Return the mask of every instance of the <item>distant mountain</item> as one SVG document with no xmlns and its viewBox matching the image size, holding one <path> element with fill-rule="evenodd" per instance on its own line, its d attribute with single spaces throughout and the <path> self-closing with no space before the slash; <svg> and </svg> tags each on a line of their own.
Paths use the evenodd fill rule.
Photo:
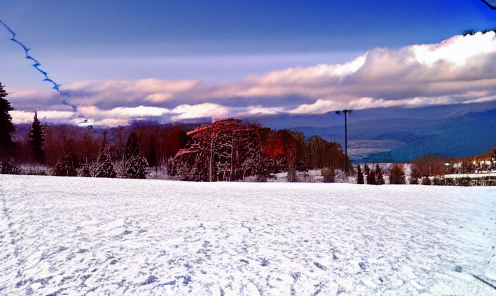
<svg viewBox="0 0 496 296">
<path fill-rule="evenodd" d="M 460 104 L 414 108 L 387 108 L 358 110 L 351 113 L 348 119 L 348 145 L 350 157 L 354 162 L 397 162 L 410 161 L 423 155 L 437 153 L 449 157 L 462 157 L 469 156 L 490 151 L 496 143 L 496 102 L 476 104 Z M 344 147 L 344 117 L 332 113 L 320 115 L 282 115 L 261 117 L 251 120 L 272 128 L 287 128 L 303 132 L 307 137 L 318 135 L 327 140 L 340 142 Z"/>
</svg>

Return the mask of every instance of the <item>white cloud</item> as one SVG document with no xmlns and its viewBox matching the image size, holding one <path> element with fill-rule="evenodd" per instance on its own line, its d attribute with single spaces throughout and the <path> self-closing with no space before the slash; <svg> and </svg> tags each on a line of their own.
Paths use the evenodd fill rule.
<svg viewBox="0 0 496 296">
<path fill-rule="evenodd" d="M 464 66 L 467 62 L 467 60 L 476 55 L 482 55 L 496 52 L 494 37 L 495 37 L 495 32 L 490 32 L 483 34 L 479 32 L 474 36 L 469 35 L 465 36 L 455 36 L 438 44 L 416 45 L 409 47 L 413 52 L 416 59 L 420 64 L 432 67 L 433 66 L 440 61 L 447 61 L 455 64 L 458 66 Z"/>
<path fill-rule="evenodd" d="M 228 116 L 229 112 L 227 108 L 220 105 L 209 103 L 202 103 L 204 104 L 192 105 L 184 104 L 176 107 L 170 112 L 173 114 L 177 114 L 172 117 L 172 121 L 176 121 L 184 119 L 190 119 L 208 117 L 214 118 L 215 117 L 220 118 L 224 118 Z"/>
<path fill-rule="evenodd" d="M 130 104 L 158 104 L 166 102 L 172 99 L 176 95 L 194 88 L 199 84 L 199 80 L 179 80 L 175 81 L 158 79 L 140 79 L 138 80 L 109 80 L 87 81 L 80 81 L 64 85 L 61 89 L 68 94 L 68 100 L 75 105 L 93 105 L 101 107 L 115 107 L 119 104 L 129 105 Z"/>
<path fill-rule="evenodd" d="M 38 111 L 38 119 L 43 122 L 43 121 L 58 122 L 71 122 L 76 117 L 74 112 L 64 111 Z M 25 123 L 32 123 L 34 119 L 34 112 L 13 110 L 9 112 L 12 118 L 12 122 L 16 124 Z"/>
<path fill-rule="evenodd" d="M 199 80 L 179 80 L 175 81 L 156 79 L 80 81 L 64 85 L 63 90 L 68 92 L 69 96 L 62 96 L 55 92 L 16 91 L 9 96 L 16 110 L 27 111 L 41 110 L 70 111 L 68 106 L 62 105 L 63 98 L 77 106 L 81 114 L 103 124 L 112 122 L 116 123 L 138 117 L 158 117 L 174 121 L 193 118 L 263 115 L 287 112 L 293 114 L 320 114 L 339 109 L 379 108 L 397 106 L 414 107 L 443 104 L 492 102 L 496 96 L 496 41 L 495 32 L 470 36 L 456 36 L 437 44 L 412 45 L 396 50 L 385 48 L 376 48 L 348 63 L 330 65 L 324 64 L 308 67 L 297 67 L 270 72 L 264 75 L 247 77 L 241 80 L 215 85 L 201 84 Z M 15 120 L 21 120 L 22 114 L 18 114 Z"/>
<path fill-rule="evenodd" d="M 496 101 L 496 96 L 492 96 L 488 97 L 484 97 L 477 99 L 467 101 L 463 102 L 464 104 L 477 103 L 483 103 Z"/>
<path fill-rule="evenodd" d="M 170 113 L 170 110 L 165 108 L 140 106 L 138 107 L 120 107 L 114 108 L 110 110 L 102 110 L 95 106 L 82 106 L 77 108 L 81 113 L 88 117 L 107 118 L 131 119 L 138 117 L 155 117 Z"/>
</svg>

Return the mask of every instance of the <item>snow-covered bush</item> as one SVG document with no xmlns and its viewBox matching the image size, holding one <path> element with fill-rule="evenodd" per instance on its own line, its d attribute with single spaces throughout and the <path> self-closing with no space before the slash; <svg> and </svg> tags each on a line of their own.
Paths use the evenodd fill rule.
<svg viewBox="0 0 496 296">
<path fill-rule="evenodd" d="M 53 171 L 53 175 L 58 176 L 77 176 L 77 172 L 75 166 L 73 158 L 69 155 L 66 154 L 60 158 L 59 159 L 56 164 Z"/>
<path fill-rule="evenodd" d="M 1 163 L 1 174 L 9 174 L 16 175 L 20 174 L 20 170 L 18 165 L 14 158 L 7 158 L 9 159 L 4 159 Z"/>
<path fill-rule="evenodd" d="M 325 167 L 326 168 L 322 168 L 321 173 L 321 174 L 324 178 L 323 182 L 326 183 L 334 183 L 335 181 L 335 171 L 334 169 Z"/>
<path fill-rule="evenodd" d="M 52 169 L 49 167 L 45 165 L 33 164 L 21 164 L 19 167 L 19 174 L 24 175 L 43 175 L 48 176 L 52 174 Z"/>
</svg>

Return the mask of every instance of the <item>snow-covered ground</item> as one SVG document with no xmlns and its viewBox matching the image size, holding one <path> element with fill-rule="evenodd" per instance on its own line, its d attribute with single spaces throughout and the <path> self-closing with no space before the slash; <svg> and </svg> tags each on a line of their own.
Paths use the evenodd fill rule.
<svg viewBox="0 0 496 296">
<path fill-rule="evenodd" d="M 0 175 L 0 295 L 320 295 L 496 295 L 496 290 L 489 285 L 496 285 L 496 260 L 494 256 L 496 239 L 496 196 L 494 188 L 480 187 L 390 186 L 308 183 L 195 183 L 153 180 L 140 180 Z"/>
</svg>

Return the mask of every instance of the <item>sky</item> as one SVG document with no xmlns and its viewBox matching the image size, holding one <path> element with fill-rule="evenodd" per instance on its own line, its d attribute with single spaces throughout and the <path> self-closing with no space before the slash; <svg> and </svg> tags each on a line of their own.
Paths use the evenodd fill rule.
<svg viewBox="0 0 496 296">
<path fill-rule="evenodd" d="M 13 36 L 6 27 L 0 25 L 0 81 L 9 93 L 8 98 L 15 110 L 11 112 L 14 122 L 32 122 L 34 110 L 46 121 L 81 123 L 81 117 L 87 117 L 87 124 L 110 126 L 126 124 L 132 119 L 146 118 L 165 123 L 198 118 L 248 118 L 252 116 L 286 114 L 321 114 L 335 110 L 399 107 L 407 108 L 451 104 L 473 104 L 496 101 L 496 40 L 494 32 L 462 37 L 462 32 L 471 29 L 478 31 L 496 28 L 496 13 L 480 0 L 360 1 L 268 1 L 248 0 L 216 1 L 165 1 L 159 0 L 137 1 L 121 0 L 117 1 L 7 0 L 0 0 L 0 20 L 16 34 L 14 38 L 30 49 L 29 55 L 40 63 L 39 69 L 61 87 L 58 93 L 41 72 L 37 70 L 20 45 L 10 40 Z"/>
</svg>

